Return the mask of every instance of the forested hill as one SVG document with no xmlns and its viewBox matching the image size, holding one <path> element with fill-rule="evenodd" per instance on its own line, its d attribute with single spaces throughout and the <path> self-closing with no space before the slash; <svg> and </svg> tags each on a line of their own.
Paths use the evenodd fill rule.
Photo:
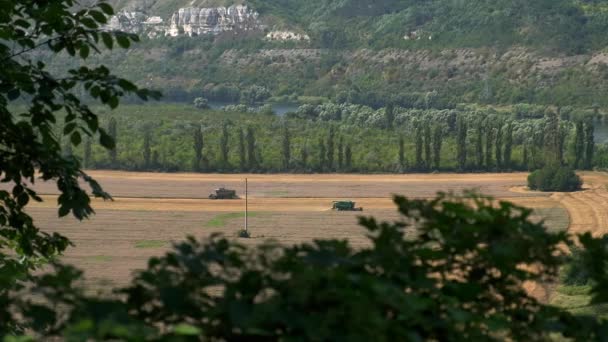
<svg viewBox="0 0 608 342">
<path fill-rule="evenodd" d="M 608 26 L 608 1 L 602 0 L 399 0 L 197 0 L 113 0 L 117 8 L 137 9 L 168 18 L 170 14 L 184 7 L 203 7 L 226 6 L 234 4 L 246 4 L 258 11 L 264 20 L 272 24 L 295 28 L 307 32 L 319 46 L 330 47 L 408 47 L 413 44 L 403 37 L 414 32 L 432 41 L 426 46 L 454 47 L 509 46 L 513 44 L 531 46 L 541 49 L 553 49 L 569 53 L 580 53 L 593 49 L 602 49 L 608 41 L 606 30 Z"/>
<path fill-rule="evenodd" d="M 385 105 L 390 94 L 400 105 L 408 105 L 402 97 L 436 91 L 445 102 L 519 103 L 517 102 L 608 106 L 603 94 L 608 90 L 608 54 L 603 54 L 608 42 L 608 0 L 289 0 L 111 0 L 117 9 L 135 11 L 162 18 L 167 26 L 178 9 L 186 7 L 218 7 L 244 4 L 252 11 L 259 30 L 230 31 L 226 34 L 166 37 L 164 33 L 143 41 L 135 50 L 123 55 L 104 56 L 104 61 L 110 61 L 125 75 L 148 85 L 163 88 L 169 99 L 191 99 L 202 94 L 209 99 L 231 99 L 240 91 L 253 85 L 265 86 L 275 98 L 317 97 L 367 100 L 370 105 Z M 268 39 L 268 33 L 277 32 L 294 32 L 305 39 Z M 184 33 L 181 26 L 174 31 Z"/>
</svg>

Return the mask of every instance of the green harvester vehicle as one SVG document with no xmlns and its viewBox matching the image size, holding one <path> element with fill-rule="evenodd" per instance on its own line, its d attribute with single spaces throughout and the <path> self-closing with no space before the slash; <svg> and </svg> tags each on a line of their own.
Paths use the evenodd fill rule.
<svg viewBox="0 0 608 342">
<path fill-rule="evenodd" d="M 209 197 L 211 199 L 236 199 L 240 198 L 236 195 L 236 190 L 231 190 L 224 188 L 220 188 L 215 190 L 215 193 L 210 194 Z"/>
<path fill-rule="evenodd" d="M 355 207 L 356 202 L 350 201 L 334 201 L 333 203 L 332 210 L 339 211 L 363 211 L 363 207 Z"/>
</svg>

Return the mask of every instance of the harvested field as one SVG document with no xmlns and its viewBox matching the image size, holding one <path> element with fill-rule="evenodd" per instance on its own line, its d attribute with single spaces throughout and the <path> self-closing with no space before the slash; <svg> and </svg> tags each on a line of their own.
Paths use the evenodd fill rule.
<svg viewBox="0 0 608 342">
<path fill-rule="evenodd" d="M 216 232 L 231 236 L 243 226 L 244 200 L 210 200 L 206 197 L 215 188 L 222 186 L 236 189 L 239 194 L 244 190 L 244 177 L 249 179 L 250 196 L 249 209 L 252 214 L 249 221 L 253 239 L 241 241 L 247 244 L 257 244 L 268 239 L 290 244 L 321 238 L 349 239 L 356 247 L 367 243 L 364 230 L 356 224 L 359 213 L 330 211 L 331 201 L 335 199 L 352 199 L 365 208 L 364 215 L 371 215 L 383 220 L 396 220 L 398 216 L 391 198 L 393 193 L 414 197 L 431 197 L 438 191 L 459 191 L 473 188 L 484 194 L 535 209 L 535 219 L 544 219 L 550 230 L 563 230 L 569 227 L 572 232 L 592 231 L 597 233 L 608 232 L 608 189 L 608 175 L 597 173 L 584 173 L 586 191 L 568 194 L 551 194 L 528 192 L 524 188 L 527 175 L 523 173 L 507 174 L 365 175 L 239 175 L 131 173 L 96 171 L 91 173 L 115 198 L 113 202 L 93 201 L 98 214 L 89 221 L 78 222 L 70 218 L 56 219 L 56 190 L 48 184 L 37 184 L 38 190 L 44 194 L 45 202 L 33 205 L 30 210 L 41 226 L 49 231 L 57 231 L 71 238 L 77 246 L 69 250 L 63 260 L 85 269 L 89 283 L 99 285 L 107 284 L 120 285 L 127 283 L 134 270 L 144 267 L 149 257 L 161 254 L 175 241 L 179 241 L 188 235 L 204 237 Z M 548 297 L 547 287 L 533 284 L 531 290 L 544 298 Z"/>
<path fill-rule="evenodd" d="M 396 193 L 414 197 L 432 197 L 436 191 L 461 191 L 465 189 L 480 189 L 484 194 L 496 197 L 548 196 L 544 194 L 523 194 L 510 192 L 511 187 L 524 185 L 527 177 L 526 173 L 500 174 L 419 174 L 397 175 L 344 175 L 340 174 L 284 175 L 203 174 L 130 173 L 111 171 L 91 171 L 90 175 L 99 181 L 109 193 L 117 197 L 156 198 L 205 199 L 216 187 L 223 186 L 236 190 L 241 194 L 244 190 L 244 179 L 249 178 L 251 198 L 291 198 L 323 198 L 344 197 L 367 198 L 386 198 Z M 40 183 L 35 186 L 41 194 L 57 194 L 56 185 Z"/>
</svg>

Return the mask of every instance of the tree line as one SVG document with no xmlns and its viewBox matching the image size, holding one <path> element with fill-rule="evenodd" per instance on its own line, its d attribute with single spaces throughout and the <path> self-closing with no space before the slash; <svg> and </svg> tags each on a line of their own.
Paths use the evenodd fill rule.
<svg viewBox="0 0 608 342">
<path fill-rule="evenodd" d="M 296 119 L 256 116 L 257 121 L 215 118 L 204 124 L 189 122 L 178 129 L 163 129 L 150 123 L 142 126 L 138 135 L 124 129 L 120 133 L 116 119 L 112 117 L 107 122 L 107 133 L 116 140 L 116 147 L 108 151 L 101 151 L 92 147 L 91 139 L 86 140 L 81 152 L 66 151 L 65 154 L 75 154 L 86 168 L 100 168 L 159 171 L 227 172 L 387 172 L 393 173 L 446 171 L 469 172 L 502 172 L 537 169 L 553 162 L 579 169 L 590 169 L 594 167 L 594 155 L 597 150 L 594 140 L 594 127 L 592 122 L 583 120 L 562 120 L 556 111 L 549 111 L 537 126 L 524 125 L 520 122 L 495 116 L 457 115 L 454 123 L 424 118 L 414 120 L 410 127 L 396 126 L 386 129 L 371 129 L 349 126 L 331 122 L 306 122 Z"/>
</svg>

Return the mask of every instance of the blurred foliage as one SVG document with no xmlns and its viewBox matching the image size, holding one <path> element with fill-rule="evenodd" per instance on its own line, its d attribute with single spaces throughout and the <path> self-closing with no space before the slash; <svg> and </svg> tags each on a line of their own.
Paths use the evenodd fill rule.
<svg viewBox="0 0 608 342">
<path fill-rule="evenodd" d="M 397 222 L 379 222 L 370 217 L 360 217 L 360 223 L 367 231 L 371 244 L 355 248 L 346 240 L 322 240 L 291 246 L 268 242 L 250 248 L 217 235 L 204 242 L 191 237 L 177 245 L 164 256 L 150 259 L 147 269 L 138 272 L 130 285 L 117 291 L 117 299 L 87 296 L 76 284 L 81 274 L 73 268 L 57 265 L 54 274 L 35 277 L 33 292 L 44 297 L 34 302 L 27 296 L 16 297 L 14 302 L 25 326 L 40 339 L 153 341 L 198 340 L 263 340 L 267 341 L 302 340 L 391 340 L 420 341 L 505 340 L 546 341 L 559 336 L 579 341 L 600 341 L 606 336 L 607 322 L 595 316 L 570 314 L 565 310 L 539 302 L 524 289 L 525 282 L 555 282 L 560 267 L 567 259 L 562 246 L 575 244 L 565 232 L 549 233 L 543 225 L 530 220 L 531 210 L 469 193 L 460 198 L 444 193 L 431 200 L 413 200 L 397 196 L 395 202 L 402 217 Z M 604 240 L 581 236 L 584 263 L 596 285 L 591 293 L 595 302 L 606 302 L 606 252 Z"/>
<path fill-rule="evenodd" d="M 19 1 L 7 0 L 0 3 L 0 128 L 0 174 L 5 185 L 0 192 L 0 313 L 0 332 L 4 334 L 21 331 L 25 328 L 13 319 L 9 305 L 14 292 L 23 288 L 22 281 L 28 278 L 31 272 L 63 252 L 71 244 L 67 238 L 56 233 L 41 232 L 26 209 L 30 201 L 42 201 L 32 186 L 37 181 L 55 182 L 60 193 L 57 199 L 59 216 L 72 215 L 78 219 L 84 219 L 94 213 L 86 186 L 93 196 L 110 199 L 97 182 L 80 169 L 80 163 L 72 154 L 72 147 L 79 147 L 84 138 L 94 136 L 103 148 L 114 148 L 114 141 L 100 125 L 98 117 L 79 95 L 86 94 L 90 100 L 110 108 L 117 108 L 121 97 L 130 94 L 144 100 L 159 94 L 138 87 L 125 79 L 115 76 L 104 66 L 68 68 L 64 73 L 56 74 L 39 58 L 42 51 L 52 54 L 62 54 L 65 60 L 81 62 L 102 49 L 110 50 L 114 47 L 127 48 L 139 38 L 131 34 L 107 32 L 101 29 L 113 12 L 112 7 L 103 1 L 91 6 L 82 6 L 74 0 L 42 1 Z M 32 316 L 50 318 L 58 314 L 35 305 L 20 308 Z M 58 123 L 58 112 L 64 113 Z"/>
</svg>

